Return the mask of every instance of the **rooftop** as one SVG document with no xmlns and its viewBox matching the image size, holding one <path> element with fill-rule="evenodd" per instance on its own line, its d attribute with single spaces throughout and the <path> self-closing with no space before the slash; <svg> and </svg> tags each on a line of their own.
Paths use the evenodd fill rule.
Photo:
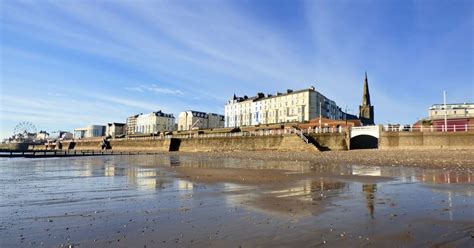
<svg viewBox="0 0 474 248">
<path fill-rule="evenodd" d="M 474 108 L 474 103 L 447 103 L 446 106 L 451 109 L 454 108 Z M 429 109 L 431 110 L 438 109 L 444 109 L 445 104 L 433 104 Z"/>
<path fill-rule="evenodd" d="M 309 87 L 311 88 L 307 88 L 295 91 L 291 89 L 287 89 L 285 93 L 278 92 L 277 91 L 275 95 L 270 94 L 266 94 L 259 92 L 256 96 L 250 97 L 249 97 L 245 95 L 242 97 L 238 97 L 234 94 L 233 98 L 230 100 L 234 100 L 238 102 L 249 101 L 254 101 L 268 99 L 296 94 L 309 91 L 318 92 L 316 91 L 314 86 Z M 319 92 L 318 93 L 321 95 L 326 98 L 327 98 Z"/>
</svg>

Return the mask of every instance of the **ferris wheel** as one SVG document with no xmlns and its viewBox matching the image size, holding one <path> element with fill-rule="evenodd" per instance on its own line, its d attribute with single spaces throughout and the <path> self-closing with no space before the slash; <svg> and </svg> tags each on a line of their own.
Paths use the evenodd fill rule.
<svg viewBox="0 0 474 248">
<path fill-rule="evenodd" d="M 26 121 L 25 122 L 21 122 L 16 125 L 13 132 L 14 135 L 21 134 L 32 134 L 37 132 L 37 130 L 33 123 Z"/>
</svg>

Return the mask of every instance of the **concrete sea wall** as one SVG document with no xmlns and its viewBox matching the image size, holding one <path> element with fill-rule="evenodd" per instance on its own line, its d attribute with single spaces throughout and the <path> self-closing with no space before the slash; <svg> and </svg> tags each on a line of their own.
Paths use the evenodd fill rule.
<svg viewBox="0 0 474 248">
<path fill-rule="evenodd" d="M 27 150 L 29 146 L 29 144 L 19 143 L 11 143 L 9 144 L 0 144 L 0 150 L 16 150 L 20 151 Z"/>
<path fill-rule="evenodd" d="M 79 141 L 65 141 L 61 142 L 62 144 L 62 149 L 72 149 L 80 151 L 83 150 L 99 150 L 101 149 L 100 142 L 102 141 L 94 140 L 81 140 Z"/>
<path fill-rule="evenodd" d="M 147 151 L 164 152 L 172 150 L 170 144 L 171 146 L 171 139 L 164 139 L 160 140 L 114 140 L 110 141 L 110 145 L 113 151 Z"/>
<path fill-rule="evenodd" d="M 322 151 L 335 150 L 348 150 L 348 142 L 347 135 L 344 131 L 343 133 L 314 133 L 310 134 L 311 139 L 312 137 L 313 142 L 318 149 Z"/>
<path fill-rule="evenodd" d="M 280 135 L 258 136 L 217 137 L 183 138 L 159 139 L 114 139 L 110 141 L 110 147 L 111 151 L 139 151 L 162 152 L 172 151 L 195 152 L 244 151 L 298 151 L 311 152 L 333 150 L 348 150 L 350 142 L 346 133 L 315 133 L 307 136 L 312 144 L 307 144 L 303 141 L 296 134 Z M 474 132 L 381 132 L 378 142 L 378 148 L 382 150 L 397 149 L 474 149 Z M 62 141 L 60 147 L 50 147 L 43 145 L 33 145 L 17 144 L 10 144 L 3 149 L 10 150 L 44 150 L 57 149 L 82 151 L 89 150 L 100 150 L 101 139 L 69 141 Z"/>
<path fill-rule="evenodd" d="M 294 134 L 293 135 L 277 136 L 254 136 L 244 137 L 210 138 L 188 139 L 180 139 L 179 151 L 190 152 L 199 152 L 222 151 L 264 151 L 268 150 L 281 151 L 300 151 L 315 152 L 319 150 L 312 144 L 307 144 Z"/>
<path fill-rule="evenodd" d="M 312 144 L 307 144 L 296 135 L 292 135 L 276 136 L 254 136 L 232 137 L 195 138 L 191 139 L 183 138 L 179 139 L 175 138 L 169 139 L 137 139 L 133 140 L 121 139 L 115 139 L 110 141 L 110 147 L 112 151 L 144 151 L 163 152 L 172 151 L 195 152 L 228 151 L 264 151 L 268 150 L 279 151 L 300 151 L 315 152 L 319 150 Z M 100 146 L 101 140 L 79 140 L 74 142 L 68 141 L 62 142 L 62 150 L 72 149 L 78 151 L 93 150 L 100 150 Z M 33 149 L 45 150 L 46 146 L 38 146 Z"/>
<path fill-rule="evenodd" d="M 379 140 L 379 149 L 385 150 L 392 149 L 467 149 L 474 149 L 474 132 L 450 132 L 446 133 L 440 132 L 381 132 Z"/>
</svg>

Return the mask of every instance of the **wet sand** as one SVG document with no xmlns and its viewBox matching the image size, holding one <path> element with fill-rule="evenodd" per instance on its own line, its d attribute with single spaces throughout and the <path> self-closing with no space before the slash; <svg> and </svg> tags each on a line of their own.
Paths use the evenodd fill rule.
<svg viewBox="0 0 474 248">
<path fill-rule="evenodd" d="M 474 168 L 474 149 L 460 150 L 439 150 L 435 149 L 431 150 L 388 150 L 366 149 L 367 150 L 331 151 L 314 153 L 300 152 L 273 152 L 269 151 L 263 152 L 233 152 L 211 153 L 200 153 L 204 156 L 221 157 L 227 157 L 256 160 L 265 160 L 270 161 L 274 160 L 287 161 L 309 161 L 316 166 L 322 165 L 359 164 L 381 166 L 404 166 L 428 168 L 441 168 L 458 169 Z"/>
<path fill-rule="evenodd" d="M 316 155 L 288 153 L 215 153 L 195 154 L 175 153 L 158 155 L 33 159 L 0 159 L 0 247 L 155 247 L 312 247 L 316 246 L 337 247 L 424 247 L 428 246 L 455 247 L 472 247 L 474 242 L 474 180 L 471 151 L 458 151 L 454 153 L 431 152 L 394 154 L 390 152 L 375 153 L 371 151 L 327 152 Z"/>
</svg>

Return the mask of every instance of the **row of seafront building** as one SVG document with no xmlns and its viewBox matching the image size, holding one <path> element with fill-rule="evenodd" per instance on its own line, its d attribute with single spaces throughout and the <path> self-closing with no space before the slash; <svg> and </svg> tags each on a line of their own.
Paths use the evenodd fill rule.
<svg viewBox="0 0 474 248">
<path fill-rule="evenodd" d="M 234 128 L 244 126 L 253 126 L 263 124 L 273 124 L 295 122 L 307 122 L 315 118 L 320 117 L 335 120 L 340 120 L 348 117 L 334 101 L 326 97 L 312 87 L 295 91 L 289 89 L 284 93 L 277 92 L 275 95 L 259 93 L 255 96 L 251 97 L 238 97 L 234 95 L 225 105 L 224 109 L 225 115 L 191 110 L 181 112 L 178 117 L 178 122 L 176 123 L 173 114 L 158 111 L 145 114 L 139 114 L 133 115 L 127 118 L 125 123 L 109 123 L 105 126 L 97 125 L 91 125 L 85 128 L 81 128 L 75 129 L 76 137 L 80 138 L 104 136 L 116 137 L 122 135 L 142 135 L 163 133 L 175 131 L 187 131 L 195 129 Z"/>
<path fill-rule="evenodd" d="M 218 128 L 224 127 L 224 116 L 218 114 L 189 110 L 180 113 L 178 117 L 178 123 L 175 123 L 175 118 L 172 114 L 164 113 L 160 111 L 154 112 L 147 114 L 139 114 L 128 117 L 126 122 L 128 135 L 141 134 L 148 134 L 161 132 L 180 131 L 186 131 L 195 128 L 199 129 Z"/>
<path fill-rule="evenodd" d="M 74 130 L 79 132 L 75 137 L 83 138 L 87 137 L 106 136 L 116 137 L 122 135 L 135 135 L 160 134 L 175 131 L 187 131 L 195 129 L 234 128 L 245 126 L 254 126 L 263 124 L 298 123 L 309 122 L 316 118 L 333 120 L 352 119 L 363 119 L 363 124 L 374 124 L 373 107 L 370 103 L 370 95 L 368 89 L 368 80 L 366 74 L 364 85 L 363 103 L 360 107 L 359 117 L 345 113 L 335 102 L 318 92 L 313 86 L 309 88 L 295 91 L 289 89 L 284 93 L 277 92 L 275 95 L 259 93 L 252 97 L 245 96 L 241 97 L 233 96 L 224 106 L 224 116 L 217 114 L 188 110 L 180 113 L 177 124 L 173 115 L 159 111 L 146 114 L 139 114 L 128 117 L 125 123 L 110 123 L 106 126 L 91 125 L 86 128 Z"/>
<path fill-rule="evenodd" d="M 101 125 L 92 125 L 82 128 L 77 128 L 74 130 L 76 138 L 84 138 L 106 136 L 115 137 L 135 135 L 139 135 L 162 134 L 167 132 L 180 131 L 185 131 L 195 129 L 199 129 L 220 128 L 224 127 L 224 116 L 217 114 L 190 110 L 179 113 L 178 123 L 176 123 L 174 115 L 171 113 L 165 113 L 160 110 L 145 114 L 142 113 L 130 116 L 126 119 L 126 123 L 109 123 L 105 126 Z"/>
<path fill-rule="evenodd" d="M 74 135 L 68 132 L 62 131 L 50 136 L 47 132 L 43 131 L 36 134 L 28 134 L 29 139 L 36 140 L 83 138 L 107 136 L 112 137 L 119 137 L 139 135 L 166 134 L 172 132 L 176 132 L 204 129 L 226 128 L 231 129 L 240 127 L 265 125 L 258 128 L 271 128 L 272 124 L 279 124 L 296 125 L 300 128 L 312 128 L 325 126 L 340 127 L 363 125 L 374 125 L 374 107 L 371 103 L 367 75 L 365 74 L 362 99 L 362 103 L 359 107 L 359 115 L 357 116 L 345 113 L 334 101 L 324 96 L 313 87 L 294 91 L 290 89 L 283 93 L 269 94 L 258 93 L 251 97 L 246 96 L 238 97 L 234 94 L 225 104 L 224 109 L 225 115 L 189 110 L 179 113 L 177 123 L 173 114 L 160 111 L 133 115 L 127 118 L 125 123 L 113 122 L 106 125 L 90 125 L 83 128 L 74 128 Z M 416 129 L 430 128 L 431 130 L 458 131 L 466 130 L 470 127 L 474 127 L 474 103 L 454 103 L 450 104 L 433 104 L 428 111 L 429 116 L 422 119 L 411 125 L 390 124 L 386 126 L 392 129 L 397 126 L 401 130 L 409 126 Z M 215 130 L 219 132 L 226 132 L 231 130 Z M 11 138 L 15 140 L 24 138 Z"/>
<path fill-rule="evenodd" d="M 225 127 L 231 127 L 250 126 L 264 124 L 272 124 L 294 122 L 305 122 L 315 118 L 320 117 L 336 120 L 345 119 L 345 114 L 335 102 L 316 91 L 314 87 L 295 91 L 289 89 L 284 93 L 277 92 L 275 95 L 259 93 L 253 97 L 238 97 L 234 95 L 225 105 Z"/>
<path fill-rule="evenodd" d="M 251 126 L 263 124 L 273 124 L 294 122 L 299 123 L 309 122 L 319 117 L 320 123 L 323 118 L 330 120 L 359 119 L 363 125 L 374 125 L 374 106 L 371 105 L 367 73 L 365 75 L 363 88 L 362 105 L 359 106 L 359 117 L 345 113 L 336 103 L 319 92 L 312 85 L 310 88 L 294 91 L 289 89 L 284 93 L 277 92 L 275 95 L 259 93 L 253 97 L 238 97 L 234 95 L 225 105 L 225 127 L 229 127 Z"/>
<path fill-rule="evenodd" d="M 358 120 L 361 125 L 374 125 L 374 107 L 371 103 L 367 75 L 366 73 L 363 88 L 362 103 L 359 107 L 359 116 L 346 114 L 336 103 L 319 92 L 313 87 L 294 91 L 290 89 L 283 93 L 269 94 L 258 93 L 253 97 L 244 96 L 239 98 L 235 95 L 226 102 L 224 108 L 224 115 L 191 110 L 180 112 L 177 124 L 173 114 L 158 111 L 145 114 L 139 114 L 128 117 L 125 123 L 108 123 L 107 126 L 94 125 L 74 130 L 80 134 L 74 136 L 81 138 L 87 137 L 106 136 L 116 137 L 130 135 L 164 134 L 176 131 L 186 131 L 198 129 L 233 128 L 273 124 L 296 123 L 308 126 L 314 125 L 317 118 L 320 126 L 322 118 L 340 124 L 339 120 Z M 429 110 L 429 117 L 418 122 L 420 126 L 430 122 L 436 128 L 439 124 L 442 117 L 446 116 L 448 125 L 469 125 L 474 116 L 474 104 L 465 103 L 463 104 L 449 104 L 445 105 L 435 104 Z"/>
</svg>

